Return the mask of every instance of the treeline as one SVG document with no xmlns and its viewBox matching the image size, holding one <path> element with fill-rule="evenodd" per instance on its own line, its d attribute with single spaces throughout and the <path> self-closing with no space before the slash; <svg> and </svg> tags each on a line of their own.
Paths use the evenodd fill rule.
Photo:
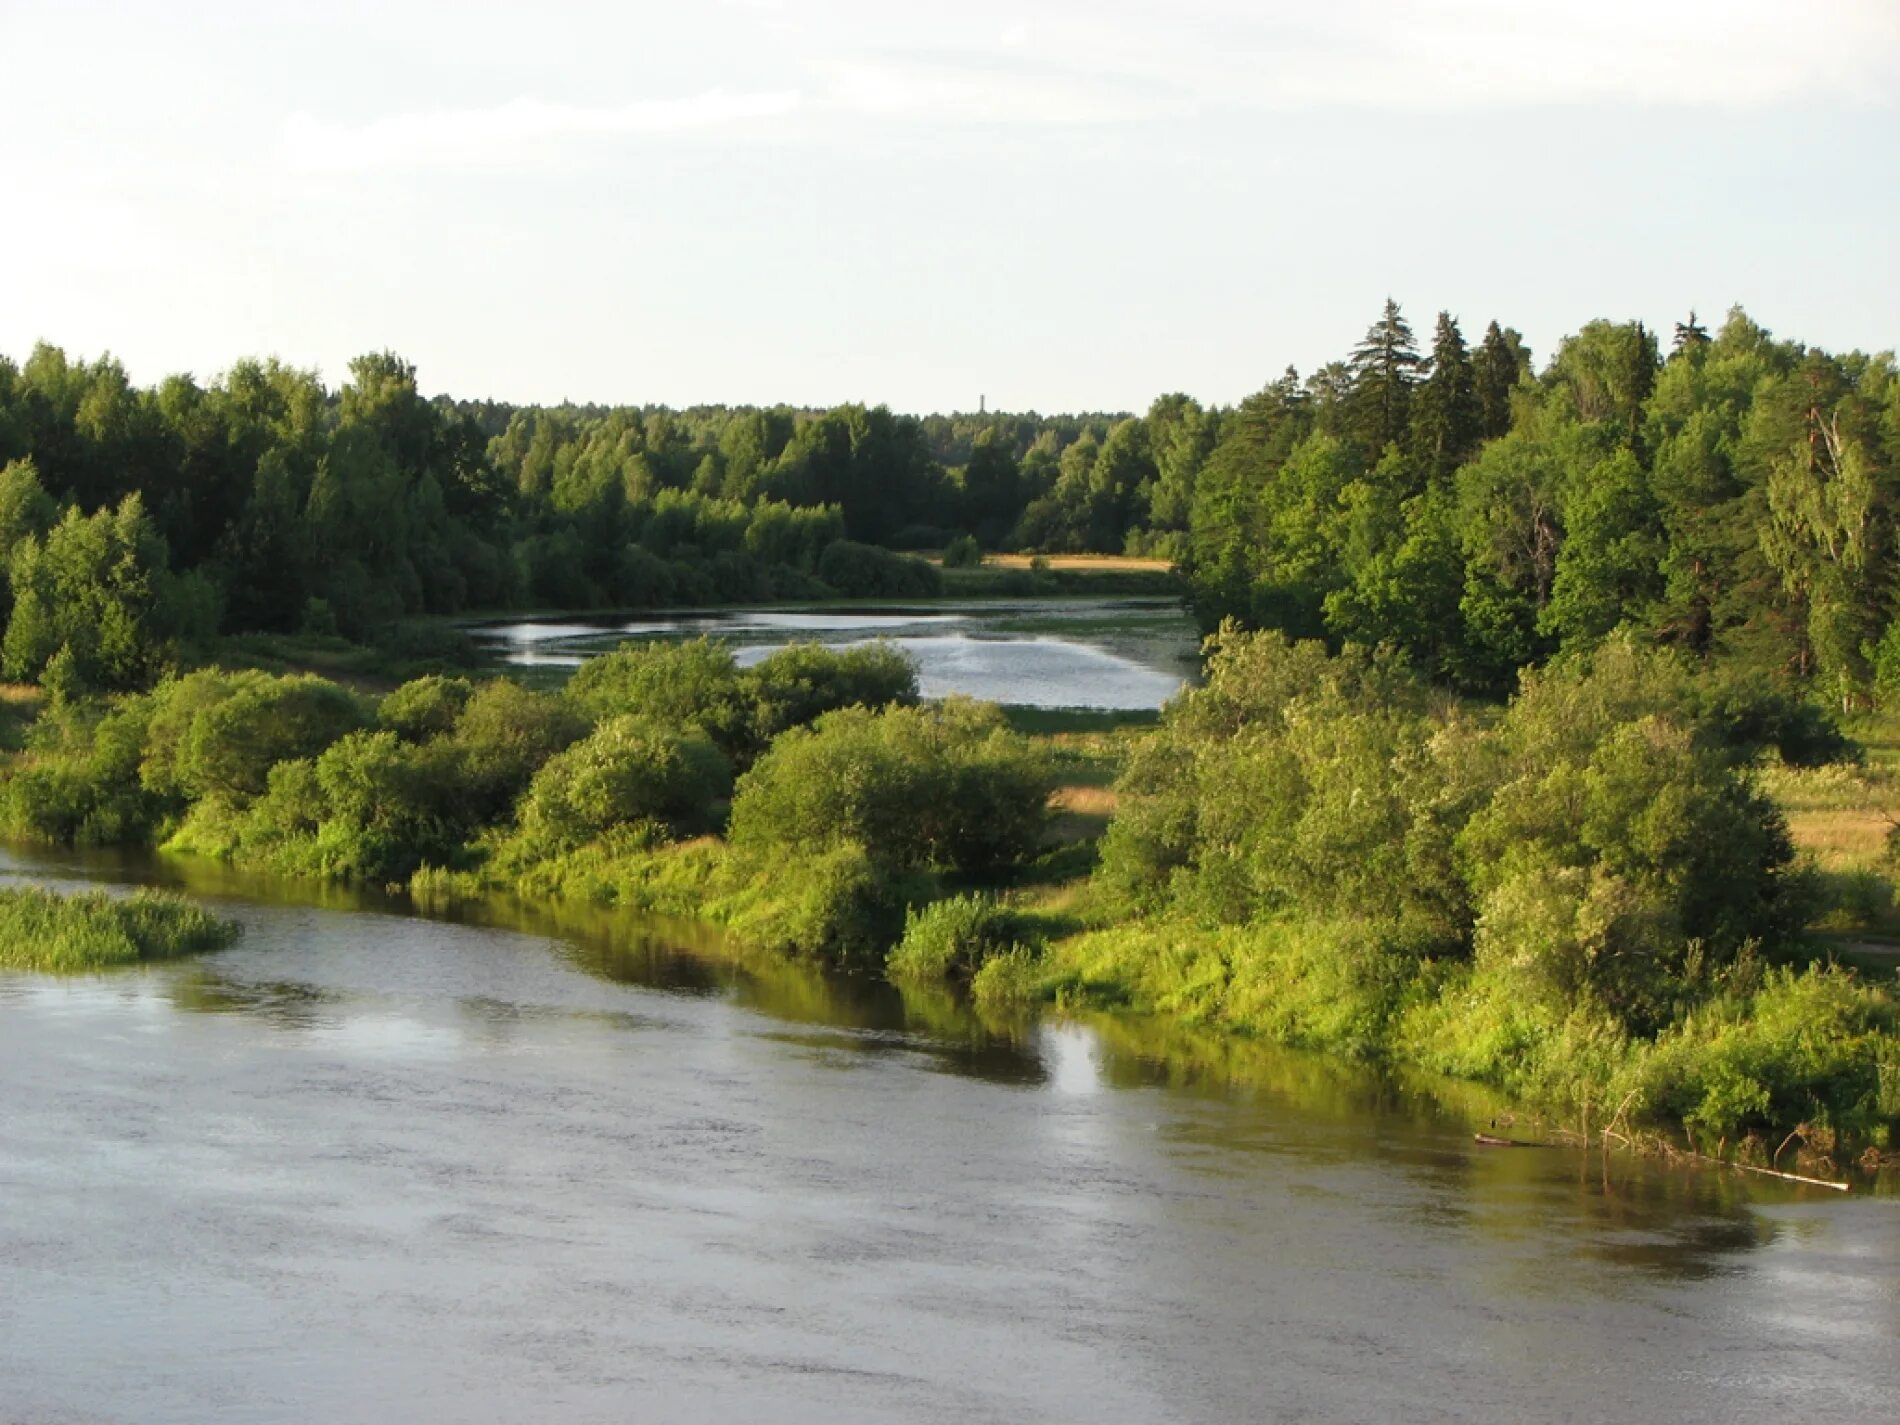
<svg viewBox="0 0 1900 1425">
<path fill-rule="evenodd" d="M 1894 627 L 1893 511 L 1900 488 L 1900 385 L 1892 355 L 1834 354 L 1776 339 L 1737 309 L 1715 333 L 1689 316 L 1662 345 L 1641 323 L 1594 322 L 1563 342 L 1540 376 L 1514 334 L 1493 324 L 1473 351 L 1449 314 L 1440 314 L 1427 351 L 1391 303 L 1350 359 L 1301 384 L 1290 374 L 1234 411 L 1194 481 L 1185 553 L 1197 607 L 1209 627 L 1226 617 L 1340 645 L 1395 646 L 1435 679 L 1485 694 L 1508 691 L 1519 668 L 1592 646 L 1620 626 L 1646 639 L 1809 685 L 1850 707 L 1878 691 L 1900 691 L 1900 634 Z"/>
<path fill-rule="evenodd" d="M 109 357 L 85 364 L 43 345 L 21 366 L 0 358 L 0 541 L 8 675 L 37 678 L 64 648 L 80 680 L 120 687 L 147 681 L 175 644 L 224 630 L 337 631 L 355 638 L 405 615 L 526 607 L 639 607 L 832 595 L 915 596 L 938 587 L 933 569 L 889 551 L 947 546 L 1153 554 L 1180 561 L 1208 629 L 1228 617 L 1329 643 L 1395 646 L 1435 680 L 1486 694 L 1507 692 L 1517 671 L 1626 626 L 1645 638 L 1815 686 L 1848 704 L 1900 685 L 1891 522 L 1900 470 L 1900 384 L 1892 355 L 1839 355 L 1776 339 L 1737 309 L 1715 332 L 1689 316 L 1664 343 L 1640 323 L 1593 322 L 1562 342 L 1540 374 L 1518 333 L 1493 321 L 1474 343 L 1445 312 L 1424 344 L 1391 301 L 1354 351 L 1302 378 L 1293 370 L 1230 410 L 1167 394 L 1140 416 L 979 413 L 916 418 L 880 408 L 524 407 L 421 397 L 413 368 L 389 353 L 359 358 L 338 391 L 280 362 L 241 362 L 208 386 L 181 375 L 140 390 Z"/>
<path fill-rule="evenodd" d="M 388 354 L 359 358 L 339 391 L 279 362 L 242 362 L 208 387 L 178 375 L 151 389 L 135 389 L 115 360 L 78 363 L 43 345 L 20 367 L 0 358 L 0 596 L 6 676 L 105 689 L 146 686 L 189 643 L 244 630 L 364 635 L 409 615 L 529 607 L 648 607 L 807 597 L 932 595 L 940 585 L 934 568 L 852 536 L 884 536 L 885 490 L 903 487 L 897 469 L 936 470 L 915 440 L 916 424 L 876 411 L 793 420 L 773 459 L 774 480 L 739 497 L 696 488 L 673 464 L 670 416 L 635 422 L 619 413 L 567 428 L 555 454 L 522 430 L 544 420 L 540 413 L 511 422 L 491 442 L 476 415 L 419 395 L 413 368 Z"/>
</svg>

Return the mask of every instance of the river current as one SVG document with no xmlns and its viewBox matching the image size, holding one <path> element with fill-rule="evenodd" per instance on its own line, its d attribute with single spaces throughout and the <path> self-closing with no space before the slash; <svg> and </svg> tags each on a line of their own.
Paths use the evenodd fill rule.
<svg viewBox="0 0 1900 1425">
<path fill-rule="evenodd" d="M 1478 1102 L 1292 1054 L 1110 1022 L 981 1022 L 949 1003 L 768 964 L 745 968 L 692 949 L 692 933 L 602 917 L 429 920 L 372 902 L 211 878 L 190 887 L 246 924 L 239 946 L 202 959 L 89 978 L 0 977 L 0 1422 L 202 1425 L 206 1422 L 758 1422 L 1759 1421 L 1900 1419 L 1900 1199 L 1821 1192 L 1566 1150 L 1481 1150 L 1470 1139 Z M 177 869 L 12 855 L 0 871 L 52 883 L 176 878 Z"/>
</svg>

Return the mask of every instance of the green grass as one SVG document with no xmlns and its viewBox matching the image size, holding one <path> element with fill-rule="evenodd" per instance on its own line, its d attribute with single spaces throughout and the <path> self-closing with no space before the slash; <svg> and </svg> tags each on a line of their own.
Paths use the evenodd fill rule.
<svg viewBox="0 0 1900 1425">
<path fill-rule="evenodd" d="M 232 944 L 241 932 L 236 922 L 218 918 L 186 899 L 162 892 L 140 891 L 126 898 L 114 898 L 100 891 L 62 894 L 34 887 L 0 890 L 0 967 L 45 972 L 83 972 L 220 949 Z"/>
</svg>

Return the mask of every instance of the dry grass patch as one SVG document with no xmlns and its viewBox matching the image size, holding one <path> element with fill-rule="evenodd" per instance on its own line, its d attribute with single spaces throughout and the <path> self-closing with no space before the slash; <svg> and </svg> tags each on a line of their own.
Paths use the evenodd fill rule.
<svg viewBox="0 0 1900 1425">
<path fill-rule="evenodd" d="M 1172 561 L 1159 558 L 1097 554 L 1072 554 L 1036 555 L 999 553 L 985 555 L 982 561 L 984 567 L 1027 569 L 1035 559 L 1043 560 L 1043 567 L 1055 570 L 1086 570 L 1164 572 L 1173 568 Z"/>
</svg>

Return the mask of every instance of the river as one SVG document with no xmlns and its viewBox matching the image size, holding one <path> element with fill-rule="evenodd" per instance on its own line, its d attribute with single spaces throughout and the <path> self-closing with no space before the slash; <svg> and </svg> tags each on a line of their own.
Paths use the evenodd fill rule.
<svg viewBox="0 0 1900 1425">
<path fill-rule="evenodd" d="M 1688 1421 L 1891 1420 L 1900 1415 L 1900 1199 L 1833 1194 L 1564 1150 L 1479 1150 L 1460 1095 L 1255 1046 L 1105 1023 L 981 1023 L 950 1004 L 771 964 L 744 969 L 680 946 L 693 935 L 595 915 L 428 920 L 339 892 L 286 893 L 205 871 L 13 854 L 0 873 L 54 883 L 178 879 L 246 924 L 238 947 L 200 959 L 87 978 L 0 975 L 0 1421 L 182 1425 L 216 1422 L 785 1422 Z"/>
<path fill-rule="evenodd" d="M 744 666 L 795 640 L 845 647 L 884 638 L 913 659 L 925 698 L 956 694 L 1025 707 L 1133 711 L 1158 709 L 1195 671 L 1198 642 L 1194 625 L 1179 600 L 1162 598 L 946 601 L 904 606 L 822 605 L 620 617 L 568 617 L 490 621 L 470 626 L 470 633 L 495 659 L 513 669 L 562 676 L 582 661 L 624 643 L 710 636 L 728 642 Z"/>
</svg>

